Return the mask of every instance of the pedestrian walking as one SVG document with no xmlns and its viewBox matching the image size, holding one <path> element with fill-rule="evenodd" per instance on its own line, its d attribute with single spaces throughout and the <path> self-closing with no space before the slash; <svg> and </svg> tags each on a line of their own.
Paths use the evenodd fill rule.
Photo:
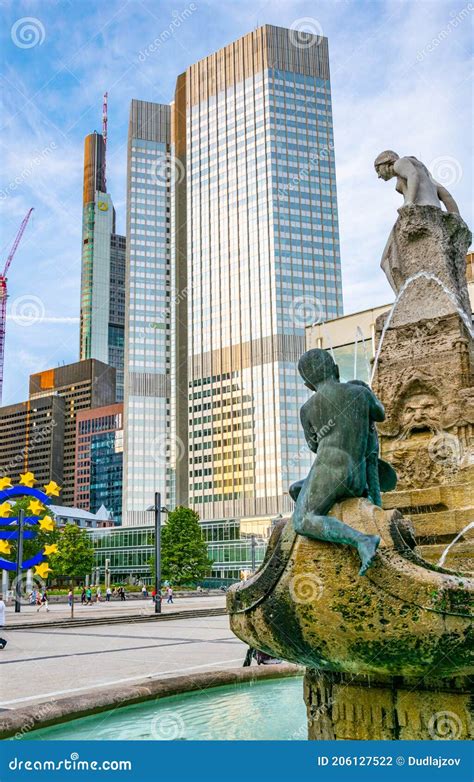
<svg viewBox="0 0 474 782">
<path fill-rule="evenodd" d="M 73 600 L 73 590 L 71 589 L 69 589 L 68 596 L 68 604 L 70 608 L 72 608 Z"/>
<path fill-rule="evenodd" d="M 86 590 L 86 605 L 92 605 L 92 591 L 90 587 L 89 586 Z"/>
<path fill-rule="evenodd" d="M 39 607 L 38 606 L 37 611 L 38 613 L 41 609 L 41 608 L 45 607 L 47 613 L 48 611 L 49 613 L 48 601 L 48 597 L 46 589 L 44 589 L 41 599 Z"/>
<path fill-rule="evenodd" d="M 3 600 L 3 595 L 0 595 L 0 631 L 2 631 L 6 623 L 6 608 L 5 603 Z M 0 647 L 3 651 L 7 643 L 7 640 L 0 636 Z"/>
<path fill-rule="evenodd" d="M 120 593 L 120 597 L 121 601 L 125 601 L 126 599 L 125 589 L 122 586 L 119 591 Z"/>
<path fill-rule="evenodd" d="M 112 593 L 110 586 L 106 588 L 106 602 L 110 602 Z"/>
<path fill-rule="evenodd" d="M 37 590 L 35 589 L 34 588 L 30 594 L 29 600 L 29 604 L 31 605 L 36 605 L 37 597 Z"/>
<path fill-rule="evenodd" d="M 167 604 L 173 604 L 173 590 L 171 586 L 169 586 L 166 591 L 167 597 Z"/>
<path fill-rule="evenodd" d="M 142 595 L 143 599 L 145 599 L 149 596 L 148 595 L 147 589 L 145 585 L 144 584 L 142 587 Z"/>
<path fill-rule="evenodd" d="M 97 587 L 96 594 L 96 602 L 101 602 L 101 591 L 100 587 Z"/>
<path fill-rule="evenodd" d="M 82 587 L 81 596 L 81 604 L 84 605 L 86 601 L 86 590 L 84 586 Z"/>
</svg>

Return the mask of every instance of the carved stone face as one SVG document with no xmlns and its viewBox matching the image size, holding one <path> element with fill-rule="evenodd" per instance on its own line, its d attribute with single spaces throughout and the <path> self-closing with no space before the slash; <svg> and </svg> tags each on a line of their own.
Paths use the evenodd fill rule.
<svg viewBox="0 0 474 782">
<path fill-rule="evenodd" d="M 375 167 L 376 172 L 378 177 L 386 181 L 390 180 L 395 174 L 393 168 L 393 163 L 381 163 Z"/>
<path fill-rule="evenodd" d="M 427 430 L 433 431 L 439 428 L 439 424 L 441 411 L 439 402 L 434 395 L 429 393 L 419 392 L 408 397 L 403 407 L 400 417 L 400 423 L 402 431 L 407 436 L 411 431 Z"/>
</svg>

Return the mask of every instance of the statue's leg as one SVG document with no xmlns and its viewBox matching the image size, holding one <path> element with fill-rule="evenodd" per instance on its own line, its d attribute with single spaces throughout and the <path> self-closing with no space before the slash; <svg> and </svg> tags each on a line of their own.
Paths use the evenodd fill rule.
<svg viewBox="0 0 474 782">
<path fill-rule="evenodd" d="M 313 464 L 308 481 L 303 487 L 298 497 L 293 518 L 293 524 L 296 533 L 315 539 L 330 542 L 347 544 L 357 548 L 362 564 L 359 572 L 362 576 L 371 565 L 380 541 L 379 536 L 365 535 L 327 514 L 334 504 L 350 496 L 360 496 L 359 492 L 354 491 L 353 469 L 351 469 L 350 457 L 341 452 L 334 453 L 333 465 Z"/>
<path fill-rule="evenodd" d="M 319 515 L 309 512 L 294 523 L 295 531 L 299 534 L 315 539 L 330 542 L 347 544 L 356 547 L 361 561 L 361 567 L 358 574 L 363 576 L 371 565 L 381 538 L 375 535 L 366 535 L 333 517 Z"/>
</svg>

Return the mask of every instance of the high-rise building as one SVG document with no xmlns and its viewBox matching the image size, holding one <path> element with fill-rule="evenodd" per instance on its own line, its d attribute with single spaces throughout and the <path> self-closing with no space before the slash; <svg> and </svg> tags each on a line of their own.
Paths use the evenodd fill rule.
<svg viewBox="0 0 474 782">
<path fill-rule="evenodd" d="M 116 394 L 116 373 L 115 369 L 94 359 L 90 359 L 36 373 L 30 376 L 29 391 L 29 407 L 39 406 L 44 398 L 60 398 L 64 405 L 63 450 L 63 474 L 62 481 L 57 481 L 62 487 L 60 503 L 72 507 L 74 499 L 76 443 L 76 418 L 79 411 L 114 404 Z"/>
<path fill-rule="evenodd" d="M 103 136 L 96 131 L 85 138 L 84 157 L 82 257 L 80 331 L 80 359 L 95 358 L 117 369 L 117 400 L 123 399 L 124 321 L 125 299 L 125 237 L 115 233 L 115 211 L 111 197 L 106 191 L 105 168 L 105 145 Z"/>
<path fill-rule="evenodd" d="M 304 41 L 293 31 L 265 25 L 188 68 L 178 80 L 173 107 L 172 140 L 174 182 L 172 235 L 177 290 L 173 298 L 177 328 L 175 345 L 177 441 L 184 442 L 189 432 L 189 460 L 178 463 L 177 486 L 183 487 L 189 476 L 189 503 L 204 519 L 253 517 L 286 512 L 292 507 L 287 494 L 289 483 L 306 475 L 311 461 L 299 421 L 299 408 L 308 396 L 295 366 L 305 347 L 305 326 L 317 320 L 342 315 L 342 300 L 328 44 L 324 37 L 305 35 Z M 187 338 L 187 357 L 183 357 L 183 345 Z"/>
<path fill-rule="evenodd" d="M 74 506 L 96 514 L 102 504 L 110 512 L 115 523 L 121 525 L 122 515 L 123 432 L 123 404 L 118 403 L 109 406 L 80 411 L 77 415 L 76 429 L 75 491 Z"/>
<path fill-rule="evenodd" d="M 123 523 L 127 525 L 142 525 L 150 522 L 146 509 L 153 501 L 155 491 L 161 491 L 163 503 L 174 504 L 173 476 L 170 467 L 169 451 L 171 440 L 171 324 L 170 301 L 171 277 L 170 244 L 170 106 L 133 100 L 131 106 L 128 143 L 127 186 L 127 238 L 126 278 L 124 434 Z"/>
<path fill-rule="evenodd" d="M 44 485 L 54 480 L 59 486 L 63 485 L 64 426 L 65 418 L 65 402 L 63 398 L 55 395 L 48 395 L 44 397 L 6 406 L 0 408 L 0 477 L 8 476 L 14 481 L 18 480 L 19 473 L 33 472 L 39 485 Z"/>
</svg>

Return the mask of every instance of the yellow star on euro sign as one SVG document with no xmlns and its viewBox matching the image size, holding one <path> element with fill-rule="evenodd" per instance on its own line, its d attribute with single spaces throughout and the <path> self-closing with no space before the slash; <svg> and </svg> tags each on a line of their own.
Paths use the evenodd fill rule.
<svg viewBox="0 0 474 782">
<path fill-rule="evenodd" d="M 41 514 L 44 510 L 44 506 L 43 505 L 39 500 L 33 499 L 29 501 L 28 508 L 30 510 L 33 515 L 37 516 Z"/>
<path fill-rule="evenodd" d="M 53 531 L 55 527 L 53 519 L 49 516 L 45 516 L 41 519 L 39 519 L 39 525 L 41 530 L 44 531 Z"/>
<path fill-rule="evenodd" d="M 41 578 L 47 578 L 48 574 L 51 570 L 47 562 L 45 562 L 35 566 L 35 575 L 37 575 Z"/>
<path fill-rule="evenodd" d="M 45 556 L 49 556 L 50 555 L 58 552 L 58 546 L 55 544 L 49 544 L 51 545 L 46 545 L 43 552 Z"/>
<path fill-rule="evenodd" d="M 0 490 L 3 490 L 12 486 L 11 479 L 8 477 L 2 477 L 4 478 L 0 478 Z"/>
<path fill-rule="evenodd" d="M 12 511 L 12 507 L 9 502 L 6 501 L 0 504 L 0 517 L 2 518 L 6 518 L 10 515 Z"/>
<path fill-rule="evenodd" d="M 0 553 L 5 554 L 10 554 L 11 552 L 11 545 L 5 540 L 0 540 Z"/>
<path fill-rule="evenodd" d="M 44 487 L 45 491 L 48 496 L 59 496 L 60 488 L 56 482 L 52 481 L 51 481 L 46 485 Z"/>
<path fill-rule="evenodd" d="M 32 488 L 35 482 L 35 478 L 33 473 L 28 471 L 23 474 L 20 474 L 20 479 L 19 484 L 25 486 Z"/>
</svg>

